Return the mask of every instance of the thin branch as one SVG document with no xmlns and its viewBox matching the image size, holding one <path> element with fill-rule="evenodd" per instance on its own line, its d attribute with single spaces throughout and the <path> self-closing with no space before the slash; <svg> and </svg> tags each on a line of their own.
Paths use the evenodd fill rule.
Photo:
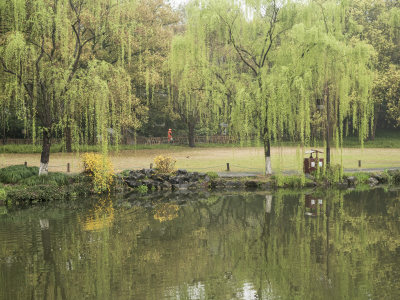
<svg viewBox="0 0 400 300">
<path fill-rule="evenodd" d="M 278 34 L 274 37 L 273 35 L 276 27 L 276 23 L 278 22 L 277 17 L 279 12 L 279 8 L 276 5 L 276 3 L 277 2 L 273 1 L 273 10 L 271 18 L 269 22 L 270 24 L 268 32 L 264 42 L 263 48 L 260 55 L 260 60 L 259 64 L 262 68 L 264 66 L 267 56 L 272 47 L 273 42 L 276 36 L 279 36 L 280 33 Z M 265 49 L 265 48 L 269 39 L 269 44 L 266 50 Z"/>
<path fill-rule="evenodd" d="M 228 97 L 231 97 L 232 95 L 232 91 L 228 87 L 225 80 L 219 73 L 215 72 L 214 73 L 216 77 L 225 87 L 227 91 L 226 93 L 225 91 L 225 95 Z"/>
<path fill-rule="evenodd" d="M 42 53 L 44 54 L 51 60 L 52 60 L 52 56 L 46 52 L 44 48 L 44 44 L 42 40 L 42 45 L 40 45 L 33 41 L 29 40 L 28 41 L 29 43 L 37 47 L 41 50 L 41 55 Z"/>
<path fill-rule="evenodd" d="M 230 24 L 219 14 L 218 14 L 221 19 L 228 27 L 229 35 L 229 41 L 231 42 L 239 56 L 242 61 L 252 70 L 256 77 L 257 75 L 258 77 L 258 73 L 256 69 L 243 57 L 242 52 L 238 46 L 237 45 L 233 36 L 232 28 L 234 21 L 235 23 L 236 17 L 232 22 L 232 24 Z"/>
<path fill-rule="evenodd" d="M 239 50 L 248 55 L 252 60 L 257 67 L 260 68 L 260 65 L 257 63 L 256 58 L 256 57 L 247 51 L 247 50 L 240 47 Z"/>
<path fill-rule="evenodd" d="M 329 35 L 329 30 L 327 22 L 327 17 L 326 17 L 324 8 L 321 3 L 320 4 L 317 0 L 316 3 L 321 9 L 321 10 L 323 17 L 325 27 L 327 35 L 328 33 Z"/>
<path fill-rule="evenodd" d="M 20 81 L 22 80 L 20 76 L 16 73 L 15 72 L 10 70 L 11 69 L 8 69 L 3 59 L 0 56 L 0 61 L 3 67 L 4 72 L 11 74 L 17 77 L 19 80 Z"/>
<path fill-rule="evenodd" d="M 52 48 L 50 54 L 50 59 L 51 61 L 54 56 L 54 55 L 56 48 L 56 26 L 55 17 L 53 17 L 53 24 L 51 36 L 52 44 Z M 57 10 L 58 0 L 55 0 L 54 6 L 53 8 L 54 16 L 58 15 L 57 14 Z"/>
<path fill-rule="evenodd" d="M 33 88 L 30 88 L 30 84 L 22 82 L 22 76 L 13 71 L 7 68 L 7 67 L 3 59 L 1 57 L 0 59 L 1 64 L 3 67 L 3 71 L 12 75 L 16 76 L 18 80 L 18 83 L 23 85 L 26 91 L 32 100 L 33 96 Z"/>
<path fill-rule="evenodd" d="M 44 48 L 44 36 L 42 39 L 41 52 L 37 59 L 36 58 L 35 66 L 36 64 L 37 75 L 39 79 L 39 64 L 45 53 Z"/>
</svg>

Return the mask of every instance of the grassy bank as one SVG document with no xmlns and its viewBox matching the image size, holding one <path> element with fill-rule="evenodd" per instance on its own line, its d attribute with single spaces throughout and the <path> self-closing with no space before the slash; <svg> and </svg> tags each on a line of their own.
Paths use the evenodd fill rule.
<svg viewBox="0 0 400 300">
<path fill-rule="evenodd" d="M 73 200 L 80 196 L 87 195 L 90 191 L 90 181 L 87 177 L 80 175 L 68 175 L 56 172 L 47 174 L 49 176 L 38 176 L 38 167 L 26 167 L 23 165 L 15 165 L 0 169 L 0 200 L 5 201 L 12 206 L 24 206 L 28 204 L 33 204 L 41 202 L 59 201 L 66 200 Z"/>
<path fill-rule="evenodd" d="M 67 175 L 63 173 L 50 173 L 46 176 L 38 176 L 38 167 L 26 167 L 23 165 L 16 165 L 0 169 L 0 208 L 5 202 L 8 207 L 23 207 L 37 203 L 57 201 L 73 201 L 86 199 L 88 195 L 94 194 L 92 182 L 92 178 L 81 174 L 77 175 Z M 308 177 L 301 175 L 289 175 L 259 176 L 255 178 L 242 177 L 236 178 L 220 178 L 214 173 L 203 174 L 201 178 L 209 177 L 207 180 L 201 179 L 196 188 L 203 189 L 232 189 L 257 188 L 263 190 L 267 190 L 283 188 L 323 188 L 324 190 L 328 187 L 346 189 L 350 187 L 357 188 L 366 189 L 379 184 L 396 185 L 400 185 L 400 170 L 382 172 L 378 174 L 366 173 L 356 173 L 346 174 L 341 178 L 338 177 L 338 169 L 334 169 L 314 177 Z M 140 190 L 130 188 L 121 180 L 114 180 L 114 184 L 111 190 L 111 193 L 130 191 L 140 192 Z M 150 177 L 145 177 L 143 182 L 149 183 L 151 179 L 158 180 L 161 175 L 154 174 L 156 178 Z M 125 172 L 116 177 L 128 176 L 129 172 Z M 144 194 L 153 190 L 146 187 Z M 179 183 L 177 189 L 181 188 Z M 138 184 L 142 184 L 137 180 Z"/>
</svg>

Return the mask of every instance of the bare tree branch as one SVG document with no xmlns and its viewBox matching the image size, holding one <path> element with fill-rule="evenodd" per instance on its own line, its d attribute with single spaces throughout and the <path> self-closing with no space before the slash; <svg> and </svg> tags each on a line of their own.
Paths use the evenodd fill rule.
<svg viewBox="0 0 400 300">
<path fill-rule="evenodd" d="M 233 36 L 233 28 L 232 30 L 233 25 L 236 20 L 237 16 L 236 15 L 231 25 L 227 20 L 226 20 L 217 12 L 218 15 L 223 22 L 227 25 L 229 34 L 229 42 L 231 42 L 234 47 L 234 48 L 242 61 L 252 70 L 256 77 L 257 75 L 258 77 L 258 73 L 255 67 L 252 66 L 244 57 L 242 53 L 244 53 L 237 45 Z"/>
</svg>

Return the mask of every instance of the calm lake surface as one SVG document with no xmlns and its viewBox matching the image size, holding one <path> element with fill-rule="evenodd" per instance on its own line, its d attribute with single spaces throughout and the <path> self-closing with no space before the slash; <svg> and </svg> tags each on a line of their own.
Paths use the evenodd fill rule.
<svg viewBox="0 0 400 300">
<path fill-rule="evenodd" d="M 1 211 L 0 220 L 0 299 L 263 299 L 400 299 L 400 192 L 376 189 L 364 192 L 343 192 L 326 190 L 320 193 L 301 194 L 285 191 L 269 194 L 257 192 L 234 192 L 185 195 L 170 195 L 139 207 L 136 197 L 126 199 L 94 199 L 81 206 L 78 199 L 72 206 L 67 204 L 49 205 L 12 212 Z"/>
</svg>

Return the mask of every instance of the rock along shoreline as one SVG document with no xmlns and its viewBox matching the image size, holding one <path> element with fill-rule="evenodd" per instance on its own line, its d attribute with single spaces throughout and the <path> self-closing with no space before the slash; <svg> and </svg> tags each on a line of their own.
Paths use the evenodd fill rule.
<svg viewBox="0 0 400 300">
<path fill-rule="evenodd" d="M 207 189 L 235 189 L 248 188 L 266 190 L 281 188 L 304 188 L 329 187 L 342 189 L 353 188 L 359 184 L 366 184 L 372 187 L 391 183 L 391 178 L 394 178 L 396 182 L 400 183 L 400 170 L 389 171 L 386 173 L 365 173 L 368 178 L 362 182 L 355 176 L 344 175 L 342 181 L 333 184 L 326 181 L 316 180 L 315 177 L 307 175 L 304 183 L 300 185 L 300 176 L 289 176 L 283 175 L 283 178 L 290 178 L 292 179 L 279 183 L 275 176 L 237 177 L 219 177 L 215 172 L 214 174 L 195 172 L 189 172 L 183 169 L 178 170 L 172 174 L 160 174 L 154 169 L 143 169 L 130 171 L 128 175 L 120 177 L 129 189 L 137 190 L 145 186 L 147 191 L 165 191 Z"/>
</svg>

